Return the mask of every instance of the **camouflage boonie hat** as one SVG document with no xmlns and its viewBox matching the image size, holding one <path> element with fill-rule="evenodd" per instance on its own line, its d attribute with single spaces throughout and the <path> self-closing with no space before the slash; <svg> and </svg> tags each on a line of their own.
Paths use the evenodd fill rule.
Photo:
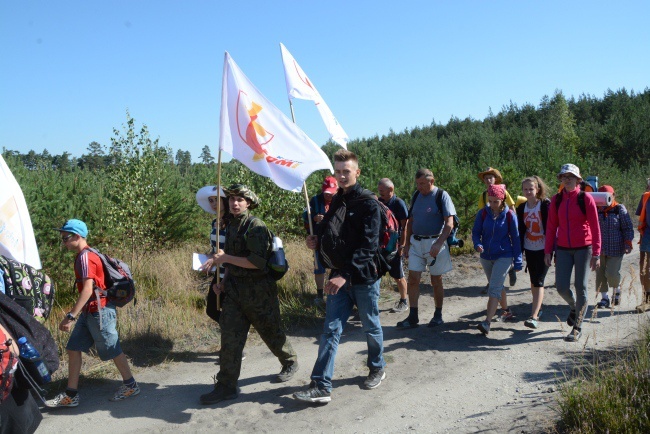
<svg viewBox="0 0 650 434">
<path fill-rule="evenodd" d="M 238 196 L 242 197 L 246 199 L 250 202 L 249 209 L 255 209 L 259 204 L 259 200 L 257 196 L 247 186 L 243 184 L 234 184 L 227 188 L 222 188 L 227 197 L 234 196 Z"/>
</svg>

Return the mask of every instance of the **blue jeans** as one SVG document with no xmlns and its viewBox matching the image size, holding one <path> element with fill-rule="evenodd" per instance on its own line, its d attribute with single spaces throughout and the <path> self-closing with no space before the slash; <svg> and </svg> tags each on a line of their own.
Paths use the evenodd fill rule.
<svg viewBox="0 0 650 434">
<path fill-rule="evenodd" d="M 94 343 L 100 360 L 105 361 L 113 359 L 122 353 L 118 333 L 116 329 L 116 309 L 114 305 L 109 304 L 101 309 L 101 318 L 102 326 L 100 329 L 100 312 L 95 312 L 91 313 L 83 311 L 79 316 L 66 346 L 66 350 L 86 352 L 87 354 Z"/>
<path fill-rule="evenodd" d="M 319 389 L 324 389 L 329 392 L 332 388 L 332 379 L 334 372 L 334 363 L 342 331 L 352 311 L 353 305 L 357 306 L 368 346 L 367 366 L 371 371 L 383 368 L 386 364 L 383 357 L 383 332 L 380 322 L 379 315 L 378 300 L 380 292 L 380 279 L 369 285 L 364 284 L 354 285 L 347 284 L 334 295 L 327 295 L 326 317 L 319 345 L 318 356 L 311 375 L 311 380 L 315 382 Z"/>
</svg>

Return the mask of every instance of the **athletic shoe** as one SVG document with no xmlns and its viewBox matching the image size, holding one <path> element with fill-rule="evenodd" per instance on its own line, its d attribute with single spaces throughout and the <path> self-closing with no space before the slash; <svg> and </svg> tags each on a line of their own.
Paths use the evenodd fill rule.
<svg viewBox="0 0 650 434">
<path fill-rule="evenodd" d="M 369 389 L 377 388 L 386 377 L 385 369 L 381 368 L 379 369 L 371 370 L 368 376 L 364 382 L 364 386 Z"/>
<path fill-rule="evenodd" d="M 331 401 L 331 393 L 323 389 L 319 389 L 313 380 L 310 385 L 308 390 L 299 392 L 295 392 L 293 395 L 295 399 L 305 402 L 316 403 L 327 403 Z"/>
<path fill-rule="evenodd" d="M 575 328 L 573 328 L 571 332 L 564 338 L 565 341 L 570 342 L 576 342 L 580 339 L 581 335 L 581 330 L 579 330 Z"/>
<path fill-rule="evenodd" d="M 567 318 L 566 322 L 568 326 L 573 327 L 575 323 L 576 319 L 576 312 L 575 310 L 571 310 L 569 315 Z"/>
<path fill-rule="evenodd" d="M 597 307 L 602 309 L 605 308 L 609 308 L 610 306 L 610 301 L 607 297 L 607 299 L 603 298 L 596 304 Z"/>
<path fill-rule="evenodd" d="M 524 326 L 529 327 L 527 328 L 537 329 L 538 327 L 538 319 L 533 319 L 535 318 L 531 317 L 524 322 Z"/>
<path fill-rule="evenodd" d="M 514 287 L 516 283 L 517 279 L 517 274 L 515 270 L 511 267 L 510 271 L 508 272 L 509 276 L 509 283 L 510 287 Z"/>
<path fill-rule="evenodd" d="M 214 387 L 213 391 L 209 393 L 201 395 L 200 399 L 200 403 L 204 405 L 208 405 L 215 404 L 222 401 L 236 399 L 238 396 L 238 392 L 236 388 L 233 389 L 228 387 L 221 383 L 217 382 Z"/>
<path fill-rule="evenodd" d="M 441 312 L 437 313 L 435 312 L 433 317 L 428 324 L 427 327 L 432 328 L 440 325 L 444 323 Z"/>
<path fill-rule="evenodd" d="M 486 337 L 489 333 L 490 329 L 490 323 L 486 321 L 479 323 L 478 328 Z"/>
<path fill-rule="evenodd" d="M 392 313 L 399 313 L 407 311 L 409 307 L 408 306 L 408 302 L 405 302 L 400 300 L 395 303 L 394 307 L 389 311 Z"/>
<path fill-rule="evenodd" d="M 499 320 L 500 322 L 504 322 L 512 320 L 514 317 L 514 315 L 510 309 L 505 309 L 507 310 L 502 310 L 500 315 Z"/>
<path fill-rule="evenodd" d="M 140 389 L 138 384 L 135 382 L 131 385 L 122 384 L 115 393 L 113 397 L 108 400 L 112 401 L 121 401 L 132 396 L 136 396 L 140 393 Z"/>
<path fill-rule="evenodd" d="M 72 407 L 76 407 L 79 405 L 80 397 L 79 392 L 73 397 L 68 396 L 64 391 L 51 400 L 46 401 L 46 406 L 50 408 Z"/>
<path fill-rule="evenodd" d="M 284 366 L 283 366 L 281 371 L 276 377 L 278 382 L 285 382 L 290 380 L 295 374 L 298 370 L 299 366 L 297 361 L 296 361 L 288 365 Z"/>
</svg>

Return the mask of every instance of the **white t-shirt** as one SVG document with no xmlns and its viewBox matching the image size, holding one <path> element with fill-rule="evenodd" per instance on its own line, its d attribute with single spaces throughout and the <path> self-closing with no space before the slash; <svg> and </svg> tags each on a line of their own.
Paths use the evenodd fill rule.
<svg viewBox="0 0 650 434">
<path fill-rule="evenodd" d="M 538 201 L 536 205 L 532 209 L 530 209 L 527 202 L 524 207 L 524 222 L 526 226 L 526 232 L 524 240 L 524 249 L 536 251 L 537 250 L 544 250 L 545 238 L 543 224 L 540 207 L 542 201 Z"/>
</svg>

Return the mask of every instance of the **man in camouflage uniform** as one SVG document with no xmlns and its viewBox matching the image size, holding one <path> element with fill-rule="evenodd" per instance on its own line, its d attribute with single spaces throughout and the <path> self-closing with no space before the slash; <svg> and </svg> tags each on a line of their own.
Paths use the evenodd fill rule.
<svg viewBox="0 0 650 434">
<path fill-rule="evenodd" d="M 222 332 L 222 347 L 220 353 L 220 368 L 213 391 L 201 396 L 201 404 L 212 404 L 229 399 L 235 399 L 238 395 L 237 382 L 240 375 L 242 354 L 251 324 L 272 352 L 280 361 L 282 369 L 277 378 L 278 383 L 288 381 L 298 369 L 297 357 L 280 325 L 280 309 L 276 282 L 268 276 L 266 265 L 272 251 L 272 236 L 262 220 L 250 215 L 250 211 L 259 205 L 259 199 L 249 188 L 241 184 L 235 184 L 224 191 L 229 200 L 230 210 L 233 216 L 226 230 L 225 248 L 217 253 L 215 264 L 225 264 L 226 271 L 224 281 L 212 288 L 218 293 L 225 292 L 220 321 Z"/>
</svg>

